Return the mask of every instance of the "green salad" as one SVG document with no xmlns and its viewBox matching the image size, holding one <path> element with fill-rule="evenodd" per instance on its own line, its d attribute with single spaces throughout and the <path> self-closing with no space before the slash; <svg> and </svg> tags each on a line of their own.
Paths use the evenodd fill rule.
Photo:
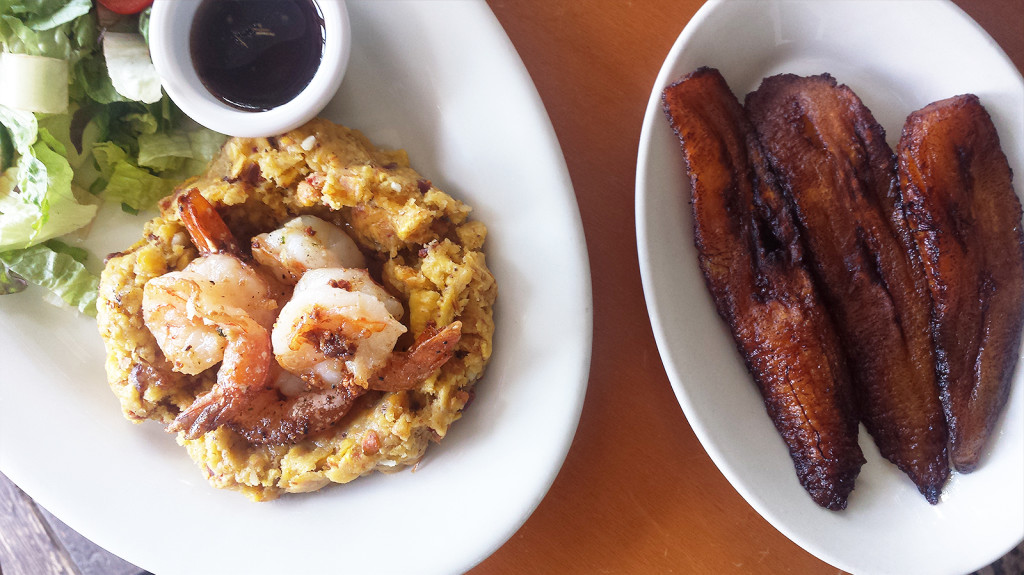
<svg viewBox="0 0 1024 575">
<path fill-rule="evenodd" d="M 99 268 L 97 257 L 78 246 L 102 202 L 113 202 L 132 215 L 151 208 L 184 179 L 203 170 L 227 137 L 199 126 L 183 115 L 162 90 L 147 50 L 148 9 L 136 15 L 120 16 L 95 6 L 91 0 L 0 0 L 0 241 L 0 295 L 18 293 L 31 284 L 41 285 L 81 312 L 94 316 L 98 276 L 91 271 Z"/>
</svg>

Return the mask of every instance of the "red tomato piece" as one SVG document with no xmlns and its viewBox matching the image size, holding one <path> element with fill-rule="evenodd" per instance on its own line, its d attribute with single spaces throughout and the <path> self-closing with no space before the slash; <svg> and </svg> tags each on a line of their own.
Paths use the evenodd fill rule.
<svg viewBox="0 0 1024 575">
<path fill-rule="evenodd" d="M 109 10 L 118 14 L 126 15 L 138 13 L 153 3 L 153 0 L 97 0 L 100 4 Z"/>
</svg>

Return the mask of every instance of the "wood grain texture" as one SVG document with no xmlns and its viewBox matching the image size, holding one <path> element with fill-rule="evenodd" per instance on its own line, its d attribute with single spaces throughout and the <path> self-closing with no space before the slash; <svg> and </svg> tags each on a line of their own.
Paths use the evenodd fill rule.
<svg viewBox="0 0 1024 575">
<path fill-rule="evenodd" d="M 51 531 L 72 560 L 80 575 L 143 575 L 147 572 L 132 564 L 108 552 L 66 525 L 55 516 L 42 507 L 37 508 L 50 527 Z"/>
<path fill-rule="evenodd" d="M 80 575 L 68 553 L 58 541 L 35 503 L 4 475 L 0 474 L 0 572 L 4 575 L 37 575 L 42 574 L 65 575 Z"/>
<path fill-rule="evenodd" d="M 37 504 L 4 475 L 0 473 L 0 575 L 142 575 L 145 571 L 109 553 L 72 529 Z"/>
</svg>

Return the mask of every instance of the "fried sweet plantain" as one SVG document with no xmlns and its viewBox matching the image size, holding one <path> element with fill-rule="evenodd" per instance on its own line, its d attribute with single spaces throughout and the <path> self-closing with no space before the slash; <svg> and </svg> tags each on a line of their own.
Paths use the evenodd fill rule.
<svg viewBox="0 0 1024 575">
<path fill-rule="evenodd" d="M 857 442 L 858 428 L 847 371 L 837 335 L 804 267 L 801 248 L 789 210 L 758 167 L 762 157 L 743 109 L 717 70 L 703 67 L 670 86 L 663 93 L 663 107 L 682 146 L 691 183 L 696 245 L 702 271 L 719 313 L 727 323 L 761 393 L 769 415 L 788 446 L 800 482 L 818 505 L 831 509 L 844 509 L 864 458 Z"/>
<path fill-rule="evenodd" d="M 899 145 L 899 177 L 908 221 L 924 266 L 933 303 L 933 334 L 936 346 L 940 389 L 950 435 L 951 460 L 956 469 L 965 473 L 974 470 L 1005 402 L 1018 355 L 1024 311 L 1024 235 L 1021 228 L 1021 205 L 1013 190 L 1010 169 L 991 118 L 975 95 L 963 95 L 932 103 L 908 117 Z"/>
<path fill-rule="evenodd" d="M 907 474 L 930 503 L 936 503 L 950 472 L 946 448 L 947 434 L 936 381 L 934 356 L 929 326 L 930 304 L 925 277 L 916 258 L 899 201 L 894 154 L 885 141 L 884 131 L 853 91 L 827 75 L 804 77 L 787 74 L 766 78 L 757 91 L 747 96 L 746 108 L 780 187 L 793 206 L 811 270 L 834 319 L 847 354 L 859 413 L 883 455 Z"/>
</svg>

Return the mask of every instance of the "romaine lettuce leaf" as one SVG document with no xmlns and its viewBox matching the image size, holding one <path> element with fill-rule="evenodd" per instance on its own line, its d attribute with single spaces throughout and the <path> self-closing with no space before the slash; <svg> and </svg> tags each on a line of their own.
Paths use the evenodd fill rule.
<svg viewBox="0 0 1024 575">
<path fill-rule="evenodd" d="M 63 114 L 67 112 L 69 103 L 69 69 L 67 59 L 0 52 L 0 104 L 19 110 L 52 114 Z"/>
<path fill-rule="evenodd" d="M 0 105 L 0 123 L 7 129 L 12 140 L 13 148 L 20 153 L 27 149 L 35 140 L 38 132 L 38 123 L 34 114 L 29 112 L 13 110 L 4 106 Z"/>
<path fill-rule="evenodd" d="M 5 295 L 22 292 L 28 287 L 28 282 L 23 278 L 12 272 L 7 269 L 6 265 L 0 262 L 0 295 Z"/>
<path fill-rule="evenodd" d="M 224 144 L 227 139 L 226 135 L 204 128 L 199 128 L 188 132 L 189 139 L 192 152 L 192 158 L 200 163 L 189 175 L 195 174 L 205 170 L 210 161 L 219 153 Z"/>
<path fill-rule="evenodd" d="M 68 114 L 58 114 L 41 116 L 37 118 L 38 126 L 45 129 L 65 150 L 64 154 L 75 173 L 75 181 L 86 187 L 92 181 L 80 181 L 78 177 L 79 170 L 85 165 L 90 164 L 92 148 L 100 140 L 100 128 L 95 120 L 90 118 L 88 113 L 74 105 Z"/>
<path fill-rule="evenodd" d="M 26 2 L 22 4 L 35 4 L 34 9 L 29 9 L 25 14 L 29 16 L 24 22 L 27 27 L 37 31 L 49 30 L 72 21 L 79 17 L 89 13 L 92 7 L 92 0 L 76 0 L 52 1 L 42 2 Z"/>
<path fill-rule="evenodd" d="M 117 92 L 107 72 L 107 67 L 101 53 L 92 57 L 84 59 L 75 67 L 73 82 L 71 89 L 72 98 L 76 98 L 76 93 L 80 92 L 77 96 L 78 101 L 90 99 L 100 104 L 109 104 L 115 102 L 124 102 L 128 100 Z"/>
<path fill-rule="evenodd" d="M 40 285 L 54 292 L 70 305 L 89 315 L 95 316 L 99 278 L 88 271 L 81 259 L 82 251 L 57 240 L 23 249 L 0 252 L 0 261 L 5 269 L 4 275 L 9 277 L 12 272 L 30 283 Z"/>
<path fill-rule="evenodd" d="M 80 0 L 73 0 L 67 7 L 67 11 L 59 10 L 50 14 L 32 15 L 24 19 L 0 8 L 0 41 L 7 52 L 66 59 L 71 65 L 96 50 L 96 40 L 99 34 L 93 17 L 87 11 L 59 24 L 50 25 L 80 10 L 83 5 Z"/>
<path fill-rule="evenodd" d="M 5 51 L 17 54 L 24 54 L 66 59 L 70 59 L 75 50 L 72 40 L 61 27 L 47 30 L 34 30 L 26 25 L 23 21 L 16 17 L 8 15 L 0 15 L 0 41 Z"/>
<path fill-rule="evenodd" d="M 149 44 L 149 24 L 152 10 L 152 6 L 149 6 L 139 13 L 138 31 L 143 37 L 147 45 Z"/>
<path fill-rule="evenodd" d="M 161 82 L 150 57 L 147 44 L 142 35 L 137 33 L 128 33 L 106 32 L 103 38 L 103 55 L 106 61 L 109 76 L 116 91 L 127 99 L 149 103 L 154 103 L 160 100 L 162 95 Z"/>
<path fill-rule="evenodd" d="M 114 165 L 112 174 L 102 194 L 105 200 L 119 202 L 137 212 L 143 210 L 152 208 L 158 200 L 171 193 L 180 180 L 161 178 L 142 168 L 136 166 L 127 161 L 121 160 Z"/>
<path fill-rule="evenodd" d="M 47 142 L 40 140 L 30 147 L 30 153 L 22 154 L 18 164 L 18 189 L 5 192 L 0 197 L 0 250 L 28 247 L 65 234 L 87 225 L 95 215 L 98 207 L 79 203 L 71 189 L 72 171 L 65 158 L 51 148 Z"/>
<path fill-rule="evenodd" d="M 128 152 L 113 142 L 107 141 L 96 144 L 93 148 L 93 156 L 101 177 L 105 180 L 109 180 L 112 176 L 115 165 L 120 162 L 127 160 L 128 156 Z"/>
<path fill-rule="evenodd" d="M 0 123 L 0 172 L 4 171 L 13 165 L 14 150 L 12 140 L 9 131 Z"/>
<path fill-rule="evenodd" d="M 138 165 L 160 171 L 175 170 L 181 168 L 185 160 L 193 157 L 190 139 L 186 133 L 177 132 L 175 133 L 160 133 L 140 135 L 138 140 L 139 144 Z"/>
<path fill-rule="evenodd" d="M 79 204 L 71 189 L 72 170 L 65 155 L 67 149 L 44 128 L 40 129 L 34 114 L 12 111 L 0 106 L 0 122 L 11 134 L 15 149 L 20 155 L 17 162 L 15 178 L 5 172 L 4 185 L 0 186 L 0 250 L 27 247 L 72 231 L 85 225 L 95 216 L 96 206 Z"/>
<path fill-rule="evenodd" d="M 97 280 L 82 265 L 86 252 L 53 239 L 86 225 L 93 219 L 100 199 L 121 203 L 123 210 L 133 213 L 150 208 L 185 178 L 202 171 L 227 138 L 189 121 L 165 94 L 128 89 L 129 95 L 155 101 L 148 103 L 128 99 L 116 91 L 98 40 L 99 30 L 91 0 L 0 0 L 0 45 L 7 52 L 67 60 L 70 104 L 67 113 L 46 115 L 0 107 L 0 215 L 0 294 L 18 292 L 28 283 L 44 285 L 78 308 L 94 312 Z M 128 69 L 138 71 L 144 49 L 135 40 Z M 140 17 L 137 27 L 143 38 L 148 34 L 147 14 Z M 133 71 L 126 80 L 142 86 Z"/>
</svg>

